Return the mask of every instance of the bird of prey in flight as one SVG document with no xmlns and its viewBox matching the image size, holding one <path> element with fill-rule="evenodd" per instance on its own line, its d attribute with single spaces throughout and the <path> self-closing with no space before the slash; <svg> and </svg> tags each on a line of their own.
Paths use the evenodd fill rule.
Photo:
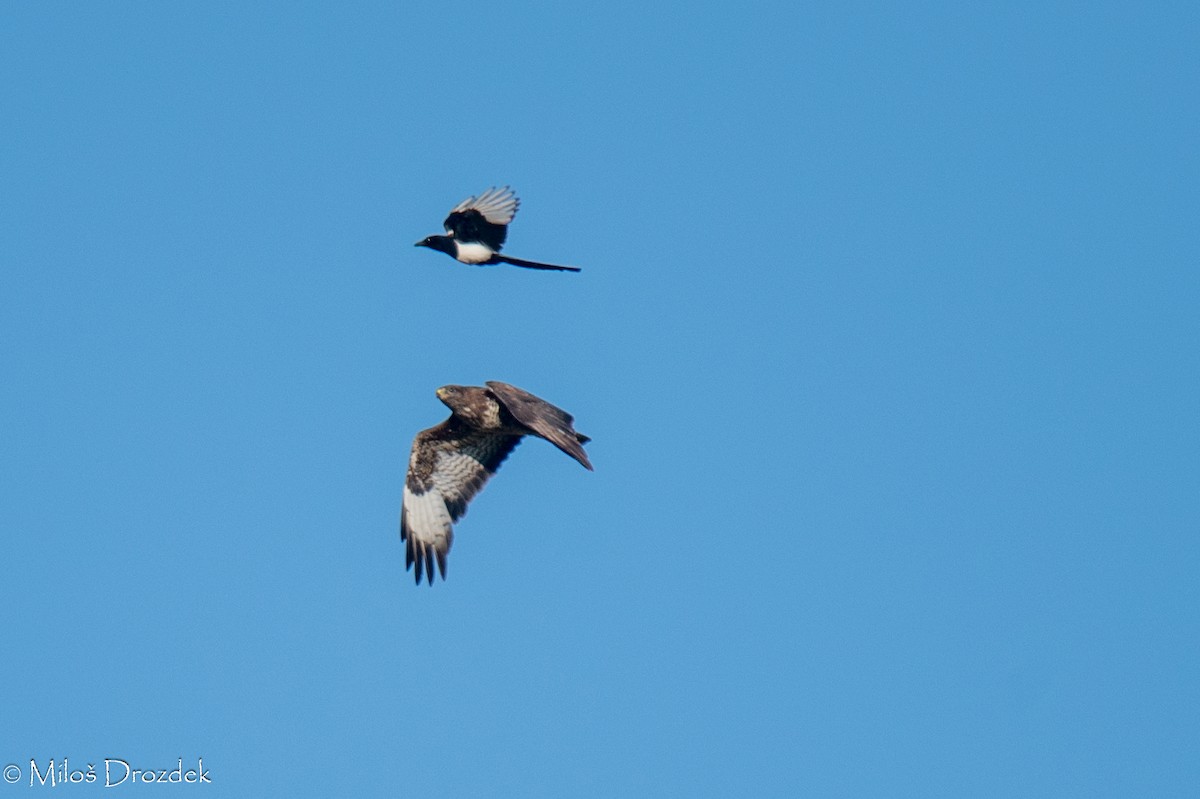
<svg viewBox="0 0 1200 799">
<path fill-rule="evenodd" d="M 420 584 L 424 575 L 432 587 L 435 561 L 444 581 L 446 573 L 446 558 L 453 540 L 453 524 L 466 512 L 468 504 L 526 434 L 546 439 L 589 470 L 593 468 L 582 446 L 591 439 L 573 430 L 573 417 L 561 409 L 524 390 L 502 382 L 488 381 L 485 387 L 448 385 L 437 389 L 437 397 L 452 410 L 449 419 L 416 435 L 412 447 L 403 495 L 401 515 L 401 538 L 406 544 L 406 570 L 415 566 L 415 581 Z"/>
<path fill-rule="evenodd" d="M 580 272 L 578 267 L 554 265 L 515 258 L 499 254 L 507 236 L 507 228 L 519 208 L 519 200 L 508 186 L 501 188 L 490 188 L 482 194 L 468 198 L 452 209 L 443 224 L 448 235 L 432 235 L 414 244 L 419 247 L 425 247 L 443 252 L 466 264 L 481 265 L 507 264 L 533 269 Z"/>
</svg>

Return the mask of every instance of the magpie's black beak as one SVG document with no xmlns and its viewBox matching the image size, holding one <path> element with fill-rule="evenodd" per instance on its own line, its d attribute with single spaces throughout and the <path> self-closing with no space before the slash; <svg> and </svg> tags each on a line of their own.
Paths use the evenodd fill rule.
<svg viewBox="0 0 1200 799">
<path fill-rule="evenodd" d="M 422 240 L 415 243 L 414 246 L 419 247 L 424 246 L 428 246 L 427 241 L 428 240 Z"/>
</svg>

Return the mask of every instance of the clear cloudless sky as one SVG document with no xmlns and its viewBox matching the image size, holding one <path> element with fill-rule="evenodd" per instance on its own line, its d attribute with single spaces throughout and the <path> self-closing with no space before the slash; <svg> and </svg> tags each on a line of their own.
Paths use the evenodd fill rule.
<svg viewBox="0 0 1200 799">
<path fill-rule="evenodd" d="M 0 797 L 29 795 L 29 762 L 96 766 L 99 782 L 68 791 L 103 793 L 105 757 L 156 770 L 204 760 L 207 797 L 1200 796 L 1200 201 L 1200 13 L 1194 3 L 615 3 L 6 3 L 0 13 L 0 764 L 17 767 Z M 525 440 L 459 522 L 447 582 L 415 587 L 398 536 L 399 502 L 412 435 L 447 417 L 434 389 L 495 379 L 517 384 L 569 410 L 591 442 L 592 474 L 541 440 Z M 585 268 L 579 275 L 468 266 L 414 246 L 465 196 L 507 183 L 522 197 L 506 252 Z"/>
</svg>

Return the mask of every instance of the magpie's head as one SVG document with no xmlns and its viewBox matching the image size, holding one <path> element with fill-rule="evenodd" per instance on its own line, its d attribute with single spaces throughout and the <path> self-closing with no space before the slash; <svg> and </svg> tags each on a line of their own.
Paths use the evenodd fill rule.
<svg viewBox="0 0 1200 799">
<path fill-rule="evenodd" d="M 443 235 L 433 235 L 427 237 L 420 241 L 416 242 L 414 246 L 421 247 L 425 247 L 443 252 L 453 256 L 455 253 L 455 246 L 451 237 Z"/>
</svg>

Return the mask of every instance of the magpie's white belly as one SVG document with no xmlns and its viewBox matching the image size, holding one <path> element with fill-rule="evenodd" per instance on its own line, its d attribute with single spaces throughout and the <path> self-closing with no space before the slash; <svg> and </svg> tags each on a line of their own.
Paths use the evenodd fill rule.
<svg viewBox="0 0 1200 799">
<path fill-rule="evenodd" d="M 464 243 L 460 242 L 457 245 L 457 254 L 456 258 L 461 262 L 469 264 L 479 264 L 485 262 L 491 258 L 494 252 L 491 248 L 484 244 L 477 242 Z"/>
</svg>

